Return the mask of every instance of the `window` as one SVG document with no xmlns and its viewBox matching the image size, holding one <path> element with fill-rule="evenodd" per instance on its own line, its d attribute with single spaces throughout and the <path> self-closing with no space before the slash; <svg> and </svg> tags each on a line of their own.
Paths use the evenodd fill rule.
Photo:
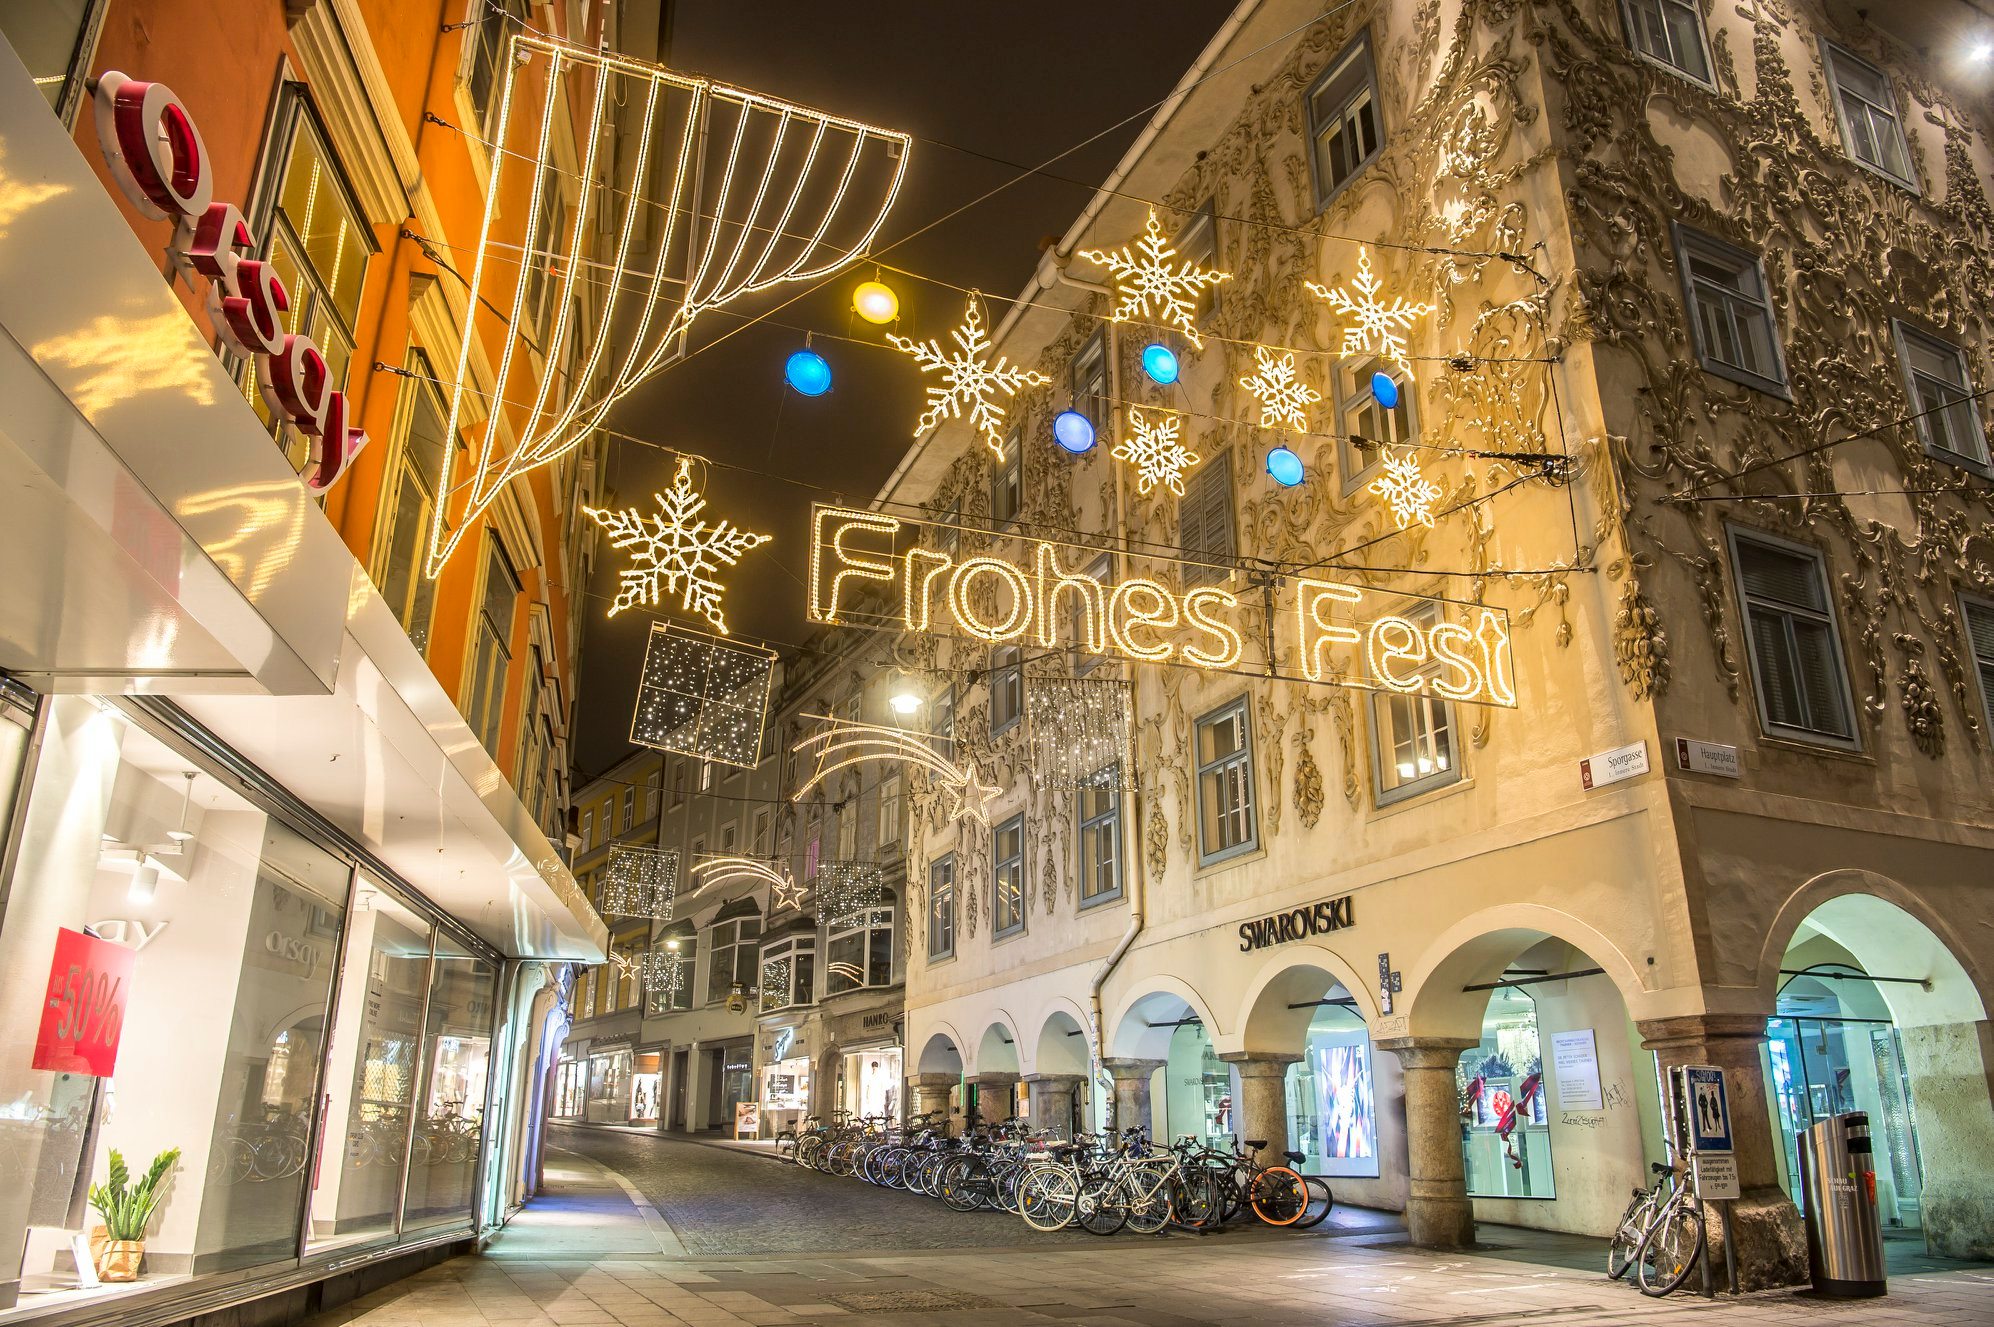
<svg viewBox="0 0 1994 1327">
<path fill-rule="evenodd" d="M 288 92 L 278 114 L 280 129 L 271 141 L 281 150 L 282 170 L 260 198 L 262 252 L 288 293 L 290 309 L 280 317 L 286 332 L 311 336 L 324 354 L 329 379 L 336 384 L 347 381 L 365 273 L 373 250 L 372 234 L 303 95 Z M 285 454 L 296 469 L 305 467 L 310 441 L 271 410 L 257 384 L 254 363 L 242 367 L 244 396 L 273 431 L 286 430 Z"/>
<path fill-rule="evenodd" d="M 1853 744 L 1852 706 L 1849 700 L 1836 629 L 1829 602 L 1825 566 L 1814 549 L 1732 529 L 1731 542 L 1743 606 L 1746 634 L 1761 720 L 1769 733 Z"/>
<path fill-rule="evenodd" d="M 756 811 L 751 849 L 754 854 L 764 856 L 772 855 L 772 813 L 766 809 Z"/>
<path fill-rule="evenodd" d="M 496 105 L 495 92 L 501 80 L 503 54 L 509 37 L 514 30 L 524 26 L 525 12 L 523 0 L 468 0 L 471 11 L 466 39 L 470 47 L 465 77 L 470 98 L 480 114 L 488 119 Z"/>
<path fill-rule="evenodd" d="M 1895 326 L 1907 390 L 1918 433 L 1926 450 L 1952 463 L 1964 462 L 1985 472 L 1990 457 L 1968 374 L 1966 359 L 1960 348 L 1898 322 Z"/>
<path fill-rule="evenodd" d="M 25 64 L 37 88 L 64 124 L 71 126 L 83 99 L 85 75 L 90 67 L 107 6 L 104 0 L 41 0 L 26 4 L 0 5 L 0 33 Z"/>
<path fill-rule="evenodd" d="M 898 771 L 883 776 L 878 785 L 878 818 L 876 844 L 882 847 L 901 843 L 903 814 L 902 779 Z"/>
<path fill-rule="evenodd" d="M 1022 652 L 1018 645 L 994 646 L 990 655 L 990 727 L 992 736 L 1004 731 L 1019 721 L 1023 708 Z"/>
<path fill-rule="evenodd" d="M 1194 212 L 1175 238 L 1173 245 L 1180 262 L 1188 262 L 1201 269 L 1214 270 L 1219 267 L 1219 247 L 1216 227 L 1215 198 L 1208 198 L 1200 208 Z M 1209 284 L 1201 289 L 1194 302 L 1195 317 L 1203 318 L 1215 313 L 1220 305 L 1219 284 Z"/>
<path fill-rule="evenodd" d="M 1336 374 L 1338 425 L 1338 456 L 1345 493 L 1356 487 L 1378 463 L 1386 448 L 1413 446 L 1419 439 L 1414 388 L 1410 376 L 1402 369 L 1372 356 L 1341 361 Z M 1382 371 L 1398 389 L 1397 403 L 1387 410 L 1376 398 L 1375 378 Z M 1356 438 L 1372 445 L 1358 446 Z"/>
<path fill-rule="evenodd" d="M 545 822 L 544 799 L 552 789 L 550 764 L 552 732 L 544 720 L 544 659 L 540 647 L 536 644 L 529 647 L 529 666 L 523 688 L 519 729 L 519 748 L 515 764 L 513 782 L 522 804 L 526 806 L 537 825 Z"/>
<path fill-rule="evenodd" d="M 709 953 L 707 1003 L 724 1002 L 736 984 L 744 991 L 757 985 L 756 965 L 759 951 L 760 920 L 754 916 L 716 922 L 709 930 L 707 940 Z"/>
<path fill-rule="evenodd" d="M 1007 439 L 1005 457 L 992 474 L 990 497 L 990 512 L 993 523 L 999 526 L 1007 525 L 1016 520 L 1022 505 L 1021 479 L 1022 439 L 1018 431 L 1014 429 Z"/>
<path fill-rule="evenodd" d="M 929 876 L 927 953 L 931 960 L 952 957 L 954 950 L 955 894 L 955 858 L 951 853 L 930 863 Z"/>
<path fill-rule="evenodd" d="M 1980 687 L 1983 711 L 1990 728 L 1994 731 L 1994 603 L 1981 600 L 1962 600 L 1961 605 L 1965 633 Z"/>
<path fill-rule="evenodd" d="M 1453 709 L 1446 699 L 1428 694 L 1377 691 L 1372 693 L 1372 741 L 1378 805 L 1386 805 L 1460 780 L 1459 757 L 1454 743 Z M 1430 609 L 1409 616 L 1422 631 L 1433 627 L 1438 612 Z M 1401 674 L 1409 678 L 1431 676 L 1442 666 L 1436 661 L 1420 669 Z"/>
<path fill-rule="evenodd" d="M 1082 907 L 1119 897 L 1121 893 L 1120 768 L 1112 764 L 1098 773 L 1078 794 L 1080 903 Z"/>
<path fill-rule="evenodd" d="M 522 588 L 499 539 L 489 539 L 484 590 L 478 613 L 467 697 L 471 703 L 466 717 L 489 753 L 497 751 L 516 603 Z"/>
<path fill-rule="evenodd" d="M 1068 371 L 1068 382 L 1072 409 L 1087 417 L 1098 431 L 1105 433 L 1108 427 L 1107 415 L 1110 408 L 1105 343 L 1105 328 L 1097 328 L 1071 361 Z"/>
<path fill-rule="evenodd" d="M 650 1010 L 654 1013 L 681 1011 L 692 1008 L 692 988 L 696 962 L 696 938 L 688 926 L 661 938 L 652 962 L 662 966 L 664 981 L 652 987 L 650 995 Z"/>
<path fill-rule="evenodd" d="M 673 806 L 677 806 L 683 803 L 685 799 L 686 768 L 684 760 L 674 761 L 672 776 Z"/>
<path fill-rule="evenodd" d="M 808 933 L 770 943 L 760 951 L 760 1008 L 764 1011 L 811 1004 L 814 1000 L 815 936 Z"/>
<path fill-rule="evenodd" d="M 1856 160 L 1908 188 L 1916 189 L 1903 126 L 1886 76 L 1880 70 L 1846 51 L 1824 41 L 1821 46 L 1845 147 Z"/>
<path fill-rule="evenodd" d="M 999 825 L 993 833 L 992 939 L 997 939 L 1021 932 L 1025 924 L 1024 817 L 1017 815 Z"/>
<path fill-rule="evenodd" d="M 826 995 L 835 995 L 854 990 L 890 985 L 892 980 L 892 958 L 894 943 L 894 909 L 890 906 L 870 909 L 837 923 L 828 931 L 826 946 Z"/>
<path fill-rule="evenodd" d="M 1247 699 L 1242 697 L 1197 721 L 1196 742 L 1200 865 L 1214 863 L 1257 848 L 1257 825 L 1253 797 L 1252 749 Z"/>
<path fill-rule="evenodd" d="M 579 831 L 582 842 L 582 850 L 585 851 L 591 846 L 590 841 L 594 828 L 594 820 L 593 809 L 583 812 Z"/>
<path fill-rule="evenodd" d="M 1313 148 L 1311 161 L 1319 211 L 1380 151 L 1383 139 L 1373 63 L 1367 36 L 1359 35 L 1310 87 L 1306 100 L 1308 127 Z"/>
<path fill-rule="evenodd" d="M 1706 86 L 1712 86 L 1701 13 L 1694 0 L 1622 0 L 1622 12 L 1630 45 L 1639 54 Z"/>
<path fill-rule="evenodd" d="M 567 252 L 567 208 L 557 188 L 549 187 L 542 190 L 536 220 L 536 233 L 531 254 L 521 255 L 527 264 L 525 305 L 530 328 L 542 328 L 546 323 L 550 295 L 557 289 L 555 279 Z"/>
<path fill-rule="evenodd" d="M 1786 396 L 1784 368 L 1776 338 L 1774 318 L 1761 263 L 1756 256 L 1709 236 L 1678 227 L 1677 240 L 1696 348 L 1704 369 L 1717 375 L 1779 396 Z"/>
<path fill-rule="evenodd" d="M 952 682 L 933 697 L 930 703 L 931 729 L 936 749 L 942 754 L 950 758 L 954 755 L 956 695 L 954 686 Z"/>
<path fill-rule="evenodd" d="M 1100 664 L 1104 656 L 1080 648 L 1088 639 L 1086 616 L 1091 605 L 1083 595 L 1073 594 L 1069 597 L 1068 639 L 1074 647 L 1070 655 L 1074 676 L 1085 676 Z M 1102 553 L 1084 569 L 1084 574 L 1105 586 L 1113 575 L 1113 561 L 1111 553 Z"/>
<path fill-rule="evenodd" d="M 656 819 L 659 813 L 661 796 L 659 782 L 661 773 L 650 775 L 646 782 L 645 817 L 646 821 Z"/>
<path fill-rule="evenodd" d="M 852 803 L 834 814 L 836 825 L 837 858 L 849 862 L 857 859 L 857 845 L 859 821 L 859 806 Z"/>
<path fill-rule="evenodd" d="M 721 827 L 719 846 L 719 852 L 724 855 L 731 855 L 735 853 L 738 845 L 738 822 L 731 821 Z"/>
<path fill-rule="evenodd" d="M 958 497 L 943 514 L 940 525 L 935 532 L 936 547 L 953 560 L 958 556 L 960 550 L 962 511 L 962 501 Z"/>
<path fill-rule="evenodd" d="M 1178 504 L 1180 550 L 1187 564 L 1184 569 L 1185 585 L 1190 586 L 1224 579 L 1231 573 L 1235 550 L 1229 455 L 1221 455 L 1200 468 L 1187 480 L 1184 494 Z"/>
<path fill-rule="evenodd" d="M 627 833 L 632 827 L 634 822 L 635 798 L 635 788 L 626 788 L 622 794 L 620 830 Z"/>
<path fill-rule="evenodd" d="M 804 856 L 804 877 L 806 881 L 814 880 L 818 874 L 821 861 L 821 846 L 822 842 L 821 819 L 818 813 L 813 810 Z"/>
<path fill-rule="evenodd" d="M 699 790 L 703 793 L 711 790 L 713 777 L 713 769 L 712 762 L 708 760 L 702 760 L 700 766 Z"/>
</svg>

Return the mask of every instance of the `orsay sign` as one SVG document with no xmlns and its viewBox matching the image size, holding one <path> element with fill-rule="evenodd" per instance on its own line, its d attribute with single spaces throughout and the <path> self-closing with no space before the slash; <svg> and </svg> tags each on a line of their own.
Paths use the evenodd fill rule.
<svg viewBox="0 0 1994 1327">
<path fill-rule="evenodd" d="M 1345 895 L 1336 898 L 1241 923 L 1239 928 L 1241 952 L 1250 952 L 1273 945 L 1310 938 L 1354 925 L 1352 897 Z"/>
</svg>

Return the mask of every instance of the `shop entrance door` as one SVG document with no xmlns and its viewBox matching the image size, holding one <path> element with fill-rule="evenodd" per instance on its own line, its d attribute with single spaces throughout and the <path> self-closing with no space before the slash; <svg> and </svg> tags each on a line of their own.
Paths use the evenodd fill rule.
<svg viewBox="0 0 1994 1327">
<path fill-rule="evenodd" d="M 689 1066 L 689 1050 L 680 1049 L 673 1052 L 670 1079 L 670 1099 L 667 1126 L 672 1129 L 681 1129 L 685 1128 L 686 1082 Z"/>
<path fill-rule="evenodd" d="M 1921 1228 L 1921 1175 L 1907 1078 L 1896 1029 L 1888 1019 L 1786 1015 L 1768 1020 L 1768 1050 L 1786 1165 L 1787 1189 L 1798 1200 L 1797 1134 L 1815 1123 L 1836 1114 L 1859 1110 L 1868 1113 L 1878 1154 L 1875 1159 L 1879 1213 L 1885 1225 L 1909 1231 Z"/>
</svg>

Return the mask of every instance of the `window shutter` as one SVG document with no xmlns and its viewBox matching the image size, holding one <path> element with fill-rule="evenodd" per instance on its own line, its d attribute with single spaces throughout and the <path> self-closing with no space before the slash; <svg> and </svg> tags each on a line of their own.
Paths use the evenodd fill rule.
<svg viewBox="0 0 1994 1327">
<path fill-rule="evenodd" d="M 1820 612 L 1826 611 L 1819 564 L 1816 559 L 1749 542 L 1740 542 L 1739 547 L 1742 579 L 1749 595 Z"/>
</svg>

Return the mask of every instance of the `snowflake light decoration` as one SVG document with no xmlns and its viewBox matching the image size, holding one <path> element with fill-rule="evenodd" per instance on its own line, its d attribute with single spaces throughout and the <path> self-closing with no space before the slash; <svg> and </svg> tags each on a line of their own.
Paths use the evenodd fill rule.
<svg viewBox="0 0 1994 1327">
<path fill-rule="evenodd" d="M 1197 300 L 1205 288 L 1231 278 L 1229 273 L 1200 268 L 1186 258 L 1173 264 L 1177 252 L 1165 242 L 1156 212 L 1150 209 L 1145 236 L 1117 251 L 1085 250 L 1079 255 L 1110 270 L 1116 277 L 1117 306 L 1109 316 L 1111 321 L 1120 322 L 1136 317 L 1176 328 L 1201 350 L 1202 339 L 1194 324 Z"/>
<path fill-rule="evenodd" d="M 1306 410 L 1321 399 L 1321 394 L 1296 378 L 1295 355 L 1291 351 L 1278 354 L 1268 347 L 1255 345 L 1257 369 L 1252 376 L 1240 378 L 1239 383 L 1260 403 L 1260 426 L 1264 428 L 1285 427 L 1299 433 L 1307 432 Z"/>
<path fill-rule="evenodd" d="M 1430 528 L 1436 523 L 1432 505 L 1442 496 L 1442 488 L 1424 478 L 1415 456 L 1408 451 L 1395 457 L 1387 453 L 1381 459 L 1382 473 L 1367 488 L 1386 502 L 1399 529 L 1403 530 L 1416 521 Z"/>
<path fill-rule="evenodd" d="M 1396 362 L 1410 377 L 1412 371 L 1407 359 L 1406 335 L 1414 321 L 1434 311 L 1428 303 L 1410 304 L 1398 296 L 1387 305 L 1380 297 L 1381 283 L 1373 273 L 1366 249 L 1360 245 L 1357 272 L 1348 287 L 1327 288 L 1313 281 L 1305 283 L 1310 292 L 1329 303 L 1336 311 L 1356 319 L 1355 324 L 1344 328 L 1341 352 L 1345 356 L 1365 351 Z"/>
<path fill-rule="evenodd" d="M 918 437 L 942 420 L 966 417 L 972 429 L 980 433 L 999 460 L 1005 459 L 1003 428 L 1005 409 L 993 398 L 998 394 L 1014 396 L 1025 387 L 1046 385 L 1050 380 L 1040 372 L 1011 364 L 1000 354 L 992 364 L 987 353 L 993 348 L 984 325 L 983 299 L 979 291 L 970 291 L 963 321 L 951 334 L 957 348 L 952 352 L 933 339 L 921 343 L 897 334 L 888 334 L 887 340 L 899 350 L 914 357 L 923 373 L 940 373 L 940 381 L 928 384 L 928 407 L 918 421 L 913 435 Z"/>
<path fill-rule="evenodd" d="M 1203 459 L 1188 450 L 1178 438 L 1184 417 L 1178 414 L 1165 412 L 1152 421 L 1138 406 L 1128 408 L 1129 436 L 1118 442 L 1110 455 L 1125 460 L 1137 468 L 1139 493 L 1148 494 L 1160 481 L 1181 497 L 1184 493 L 1183 474 Z"/>
<path fill-rule="evenodd" d="M 631 566 L 622 570 L 620 592 L 609 610 L 610 617 L 631 606 L 657 606 L 665 592 L 677 592 L 682 610 L 703 614 L 718 633 L 729 634 L 721 604 L 722 585 L 712 577 L 721 567 L 735 565 L 743 554 L 771 540 L 770 535 L 745 531 L 724 519 L 710 526 L 700 514 L 707 505 L 705 497 L 694 489 L 690 473 L 692 457 L 680 457 L 670 494 L 653 494 L 662 514 L 648 517 L 633 508 L 617 511 L 585 507 L 586 513 L 608 532 L 611 548 L 632 549 Z"/>
</svg>

